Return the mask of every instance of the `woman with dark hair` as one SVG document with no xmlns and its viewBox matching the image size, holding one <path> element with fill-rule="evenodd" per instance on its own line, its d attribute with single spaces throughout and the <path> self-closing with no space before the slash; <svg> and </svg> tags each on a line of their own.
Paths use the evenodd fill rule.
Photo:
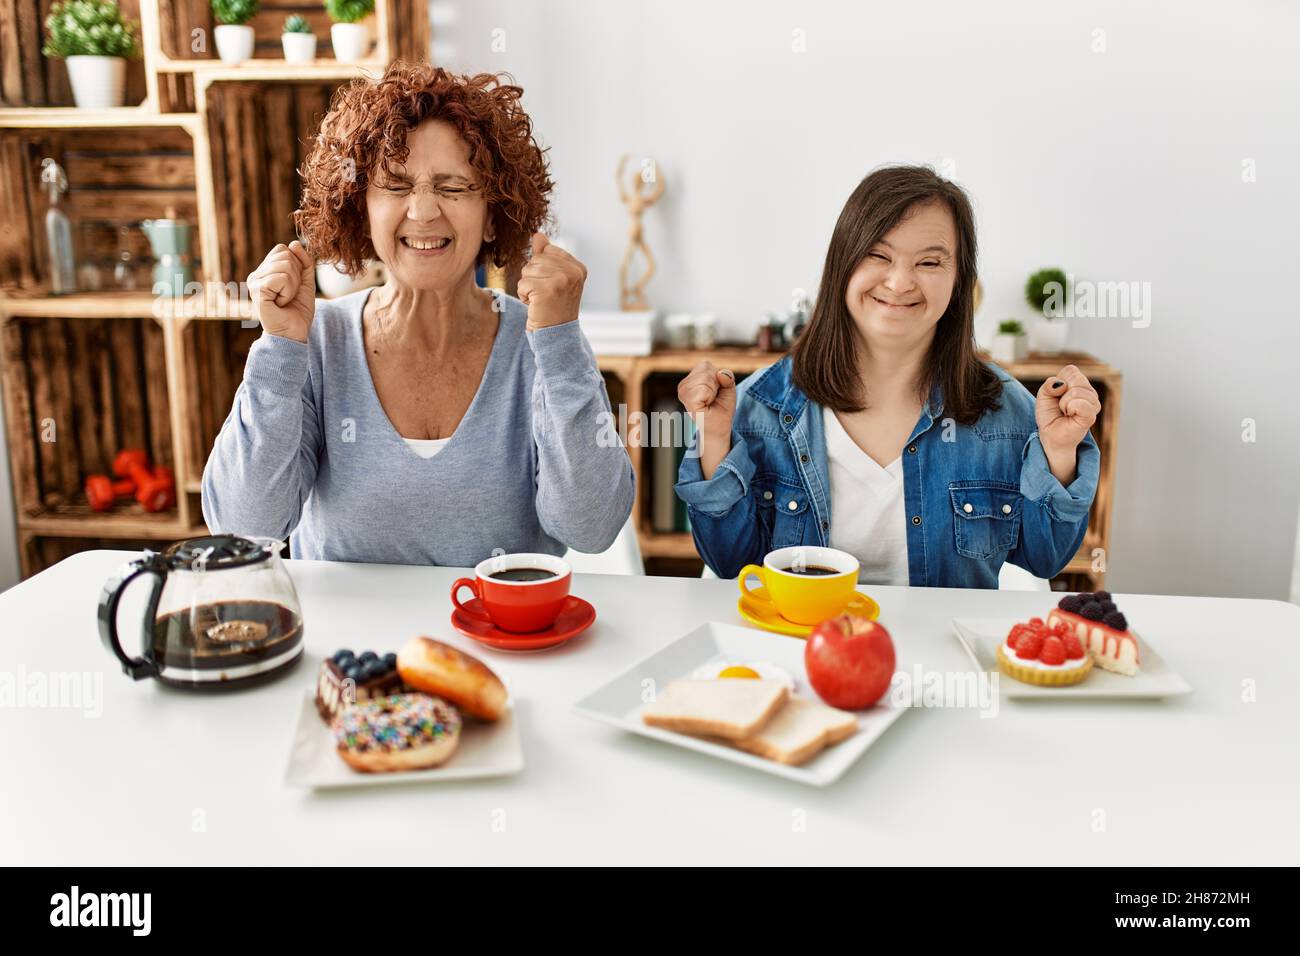
<svg viewBox="0 0 1300 956">
<path fill-rule="evenodd" d="M 1033 396 L 1004 371 L 977 358 L 973 334 L 976 242 L 973 212 L 964 191 L 925 167 L 897 166 L 876 170 L 858 185 L 840 214 L 829 246 L 813 316 L 789 356 L 736 385 L 732 373 L 701 362 L 681 384 L 678 397 L 697 422 L 697 436 L 681 467 L 676 492 L 687 504 L 697 548 L 718 575 L 730 577 L 776 548 L 797 545 L 830 546 L 857 556 L 862 583 L 996 588 L 1000 566 L 1007 560 L 1043 578 L 1058 574 L 1082 543 L 1099 473 L 1099 450 L 1088 431 L 1101 409 L 1098 395 L 1078 368 L 1067 364 Z"/>
<path fill-rule="evenodd" d="M 598 440 L 609 406 L 601 373 L 576 320 L 586 273 L 582 264 L 538 233 L 546 218 L 552 182 L 521 101 L 522 89 L 491 75 L 460 76 L 424 64 L 395 63 L 379 81 L 357 80 L 337 93 L 302 172 L 306 184 L 296 222 L 302 240 L 274 247 L 248 280 L 263 333 L 249 351 L 242 382 L 203 471 L 202 511 L 211 531 L 290 537 L 293 557 L 387 563 L 472 566 L 497 552 L 600 552 L 612 543 L 631 511 L 634 478 L 627 452 Z M 374 257 L 386 265 L 387 284 L 325 302 L 314 298 L 314 258 L 337 262 L 354 276 Z M 477 265 L 522 266 L 518 299 L 476 286 Z"/>
</svg>

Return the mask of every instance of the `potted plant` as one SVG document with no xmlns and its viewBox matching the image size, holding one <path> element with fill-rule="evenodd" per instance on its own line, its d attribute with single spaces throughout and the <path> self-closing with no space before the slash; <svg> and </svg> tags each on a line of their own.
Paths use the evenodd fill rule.
<svg viewBox="0 0 1300 956">
<path fill-rule="evenodd" d="M 1036 352 L 1052 353 L 1064 351 L 1068 337 L 1069 325 L 1064 315 L 1064 305 L 1069 292 L 1067 274 L 1059 268 L 1044 268 L 1032 274 L 1025 283 L 1025 299 L 1037 315 L 1030 327 L 1030 348 Z"/>
<path fill-rule="evenodd" d="M 1000 323 L 991 345 L 990 354 L 994 361 L 1004 365 L 1023 360 L 1028 355 L 1028 347 L 1024 326 L 1017 320 L 1009 319 Z"/>
<path fill-rule="evenodd" d="M 286 63 L 308 63 L 315 59 L 317 40 L 304 16 L 296 14 L 285 19 L 282 36 L 282 42 Z"/>
<path fill-rule="evenodd" d="M 247 23 L 259 12 L 260 0 L 211 0 L 211 9 L 218 24 L 214 31 L 217 50 L 221 60 L 227 64 L 236 65 L 253 56 L 255 42 L 254 28 Z"/>
<path fill-rule="evenodd" d="M 47 38 L 41 52 L 47 57 L 65 59 L 76 106 L 83 108 L 109 108 L 123 105 L 126 61 L 139 53 L 139 44 L 135 23 L 123 19 L 116 0 L 69 0 L 55 3 L 45 22 Z"/>
<path fill-rule="evenodd" d="M 369 23 L 363 22 L 374 10 L 374 0 L 324 0 L 324 7 L 331 21 L 331 41 L 336 60 L 342 63 L 350 63 L 363 59 L 369 52 L 371 38 Z"/>
</svg>

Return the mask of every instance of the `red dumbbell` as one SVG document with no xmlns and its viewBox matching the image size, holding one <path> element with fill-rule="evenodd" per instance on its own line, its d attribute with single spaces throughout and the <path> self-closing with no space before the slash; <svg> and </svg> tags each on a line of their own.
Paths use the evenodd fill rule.
<svg viewBox="0 0 1300 956">
<path fill-rule="evenodd" d="M 136 490 L 135 482 L 129 478 L 113 481 L 107 475 L 97 474 L 88 477 L 84 485 L 87 498 L 93 511 L 102 512 L 110 510 L 119 497 L 132 497 Z"/>
<path fill-rule="evenodd" d="M 174 475 L 170 469 L 162 466 L 150 469 L 146 452 L 140 449 L 123 449 L 116 455 L 113 465 L 113 473 L 120 478 L 130 478 L 135 484 L 135 498 L 148 512 L 159 512 L 174 507 L 176 498 Z"/>
</svg>

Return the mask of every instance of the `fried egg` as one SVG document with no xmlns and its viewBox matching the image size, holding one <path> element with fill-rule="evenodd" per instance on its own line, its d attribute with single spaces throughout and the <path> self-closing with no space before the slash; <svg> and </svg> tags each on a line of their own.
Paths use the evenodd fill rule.
<svg viewBox="0 0 1300 956">
<path fill-rule="evenodd" d="M 788 672 L 770 662 L 760 661 L 743 661 L 721 659 L 709 663 L 695 669 L 690 676 L 696 680 L 725 679 L 758 679 L 780 681 L 791 691 L 795 691 L 795 681 Z"/>
</svg>

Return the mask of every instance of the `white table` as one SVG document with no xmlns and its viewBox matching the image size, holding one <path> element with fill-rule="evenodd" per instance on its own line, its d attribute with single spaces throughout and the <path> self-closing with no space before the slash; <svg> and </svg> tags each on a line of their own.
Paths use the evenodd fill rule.
<svg viewBox="0 0 1300 956">
<path fill-rule="evenodd" d="M 623 732 L 572 714 L 570 704 L 609 677 L 706 620 L 738 623 L 734 581 L 578 575 L 574 590 L 597 606 L 598 622 L 586 635 L 555 651 L 518 656 L 481 648 L 450 629 L 448 589 L 457 569 L 289 561 L 304 609 L 307 658 L 288 679 L 224 696 L 186 693 L 128 679 L 98 641 L 94 611 L 103 582 L 135 552 L 95 551 L 74 556 L 0 595 L 0 672 L 103 672 L 103 714 L 9 706 L 0 708 L 0 862 L 35 864 L 359 864 L 422 860 L 443 865 L 533 863 L 764 863 L 1300 864 L 1300 608 L 1282 602 L 1128 595 L 1116 597 L 1136 627 L 1194 687 L 1194 694 L 1161 702 L 1003 702 L 995 718 L 982 718 L 976 710 L 917 709 L 908 713 L 834 786 L 821 791 Z M 517 777 L 314 793 L 284 787 L 286 760 L 303 693 L 322 658 L 341 646 L 390 651 L 423 632 L 478 654 L 503 676 L 518 704 L 526 767 Z M 967 671 L 971 665 L 948 626 L 952 616 L 1041 616 L 1052 599 L 1044 593 L 872 588 L 901 654 L 933 670 Z M 1243 681 L 1255 681 L 1256 701 L 1243 702 Z"/>
</svg>

